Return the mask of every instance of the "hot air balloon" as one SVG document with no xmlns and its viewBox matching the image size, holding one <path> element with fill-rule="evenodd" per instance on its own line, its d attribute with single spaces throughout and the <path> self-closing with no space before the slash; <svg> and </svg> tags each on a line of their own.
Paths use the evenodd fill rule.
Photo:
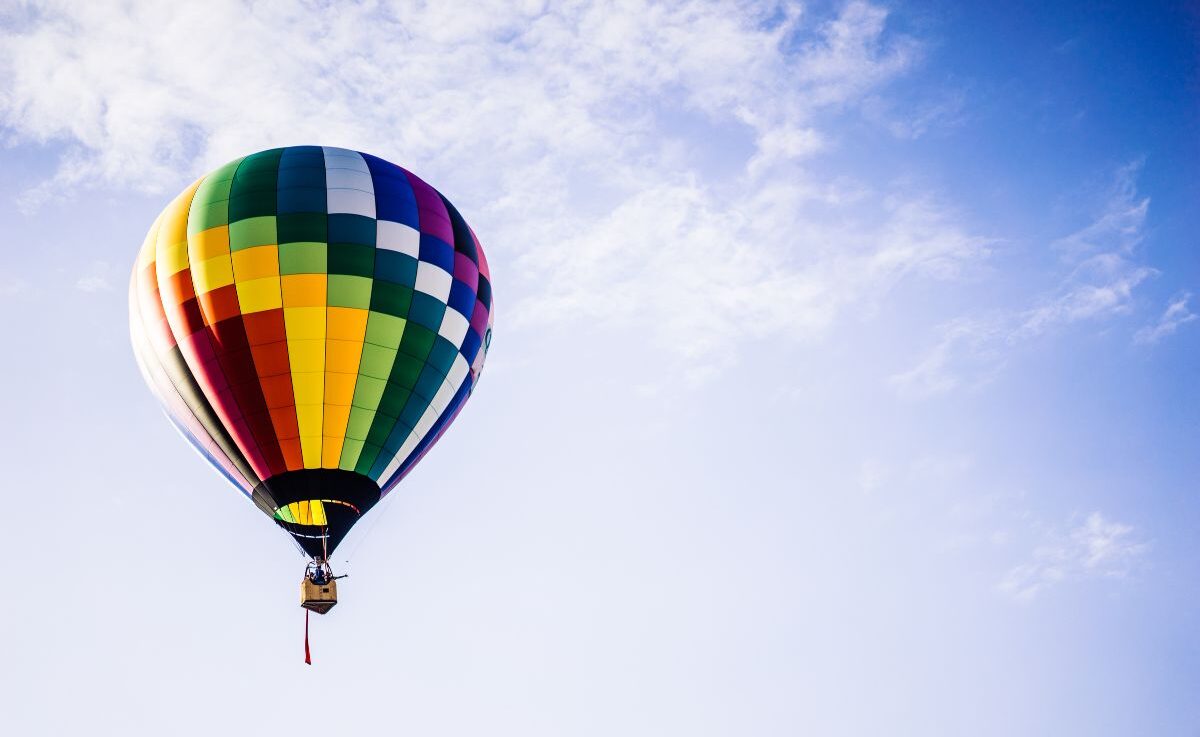
<svg viewBox="0 0 1200 737">
<path fill-rule="evenodd" d="M 323 613 L 337 598 L 327 560 L 351 528 L 408 474 L 453 422 L 477 384 L 491 340 L 492 297 L 490 273 L 482 247 L 465 220 L 445 197 L 409 171 L 372 155 L 339 148 L 299 146 L 262 151 L 228 163 L 194 182 L 170 203 L 151 226 L 134 267 L 129 293 L 131 336 L 140 370 L 172 422 L 203 456 L 291 537 L 311 560 L 304 580 L 306 608 Z"/>
</svg>

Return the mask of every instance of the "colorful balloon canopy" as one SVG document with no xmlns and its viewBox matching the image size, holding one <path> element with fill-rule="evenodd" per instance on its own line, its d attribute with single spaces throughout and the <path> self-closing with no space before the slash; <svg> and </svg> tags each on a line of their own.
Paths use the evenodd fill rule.
<svg viewBox="0 0 1200 737">
<path fill-rule="evenodd" d="M 173 422 L 203 455 L 316 558 L 331 552 L 355 523 L 408 473 L 455 419 L 477 382 L 491 338 L 492 302 L 490 275 L 484 253 L 472 230 L 446 198 L 408 171 L 376 157 L 342 148 L 300 146 L 264 151 L 233 161 L 196 181 L 167 206 L 150 228 L 133 272 L 130 289 L 131 335 L 140 368 Z"/>
</svg>

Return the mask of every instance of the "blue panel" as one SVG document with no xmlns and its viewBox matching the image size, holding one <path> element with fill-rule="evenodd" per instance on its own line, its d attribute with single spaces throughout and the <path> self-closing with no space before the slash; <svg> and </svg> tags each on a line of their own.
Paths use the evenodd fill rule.
<svg viewBox="0 0 1200 737">
<path fill-rule="evenodd" d="M 295 187 L 281 188 L 278 192 L 278 212 L 282 214 L 303 213 L 325 213 L 327 208 L 327 192 L 323 184 L 319 187 Z"/>
<path fill-rule="evenodd" d="M 480 347 L 482 343 L 482 337 L 473 329 L 468 329 L 464 338 L 463 344 L 460 349 L 469 366 L 473 363 Z"/>
<path fill-rule="evenodd" d="M 376 255 L 374 278 L 409 286 L 415 285 L 418 261 L 410 255 L 384 249 L 377 249 Z"/>
<path fill-rule="evenodd" d="M 403 223 L 419 230 L 419 217 L 414 193 L 410 184 L 399 167 L 368 154 L 362 154 L 372 176 L 376 201 L 376 215 L 378 219 Z"/>
<path fill-rule="evenodd" d="M 427 364 L 423 370 L 416 384 L 413 389 L 413 393 L 430 401 L 434 398 L 438 390 L 441 386 L 444 380 L 445 376 L 439 372 L 435 367 Z"/>
<path fill-rule="evenodd" d="M 433 236 L 422 233 L 420 239 L 419 257 L 421 261 L 431 263 L 439 266 L 450 273 L 454 273 L 454 252 L 452 247 L 440 239 Z"/>
<path fill-rule="evenodd" d="M 469 320 L 471 319 L 476 301 L 476 295 L 474 290 L 468 285 L 458 280 L 453 280 L 447 306 L 454 309 Z"/>
<path fill-rule="evenodd" d="M 324 157 L 322 148 L 318 146 L 294 146 L 283 149 L 279 166 L 280 170 L 295 168 L 317 168 L 324 172 Z"/>
<path fill-rule="evenodd" d="M 328 222 L 328 244 L 347 243 L 376 246 L 377 227 L 374 219 L 360 215 L 339 213 L 329 215 Z"/>
<path fill-rule="evenodd" d="M 436 298 L 422 292 L 413 291 L 412 300 L 409 310 L 408 319 L 429 329 L 436 333 L 440 329 L 446 306 Z"/>
</svg>

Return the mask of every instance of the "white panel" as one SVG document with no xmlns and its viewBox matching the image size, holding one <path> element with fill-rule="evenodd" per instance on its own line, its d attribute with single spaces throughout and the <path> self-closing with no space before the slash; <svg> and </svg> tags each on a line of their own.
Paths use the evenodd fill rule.
<svg viewBox="0 0 1200 737">
<path fill-rule="evenodd" d="M 455 357 L 454 362 L 448 373 L 447 381 L 454 386 L 455 390 L 460 386 L 467 376 L 469 372 L 469 367 L 465 358 L 460 354 Z"/>
<path fill-rule="evenodd" d="M 343 149 L 323 148 L 326 172 L 328 213 L 333 214 L 353 214 L 374 218 L 376 214 L 373 184 L 366 161 L 356 152 Z"/>
<path fill-rule="evenodd" d="M 407 254 L 415 258 L 419 258 L 420 232 L 405 224 L 383 220 L 377 220 L 377 248 L 385 249 Z"/>
<path fill-rule="evenodd" d="M 416 276 L 415 289 L 435 297 L 444 303 L 448 301 L 451 288 L 452 276 L 440 267 L 428 262 L 419 262 Z"/>
<path fill-rule="evenodd" d="M 439 409 L 430 406 L 421 417 L 414 430 L 414 434 L 423 439 L 431 430 L 441 413 Z"/>
<path fill-rule="evenodd" d="M 323 147 L 323 153 L 326 164 L 326 169 L 350 169 L 369 173 L 369 168 L 365 161 L 359 153 L 351 150 L 333 147 Z"/>
<path fill-rule="evenodd" d="M 346 169 L 334 169 L 326 168 L 326 186 L 330 189 L 356 189 L 368 192 L 373 192 L 373 181 L 369 172 Z"/>
<path fill-rule="evenodd" d="M 327 193 L 328 197 L 328 213 L 333 214 L 354 214 L 374 218 L 376 213 L 374 195 L 357 189 L 329 189 Z"/>
<path fill-rule="evenodd" d="M 469 326 L 467 319 L 454 309 L 447 308 L 444 315 L 442 324 L 439 329 L 439 335 L 445 338 L 455 346 L 461 348 L 462 343 Z"/>
</svg>

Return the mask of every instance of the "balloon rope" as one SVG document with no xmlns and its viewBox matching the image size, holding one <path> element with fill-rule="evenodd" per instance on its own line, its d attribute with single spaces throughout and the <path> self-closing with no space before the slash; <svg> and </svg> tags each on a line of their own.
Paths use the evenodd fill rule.
<svg viewBox="0 0 1200 737">
<path fill-rule="evenodd" d="M 305 663 L 311 666 L 311 656 L 309 644 L 309 610 L 305 609 L 305 637 L 304 641 L 305 657 Z"/>
</svg>

